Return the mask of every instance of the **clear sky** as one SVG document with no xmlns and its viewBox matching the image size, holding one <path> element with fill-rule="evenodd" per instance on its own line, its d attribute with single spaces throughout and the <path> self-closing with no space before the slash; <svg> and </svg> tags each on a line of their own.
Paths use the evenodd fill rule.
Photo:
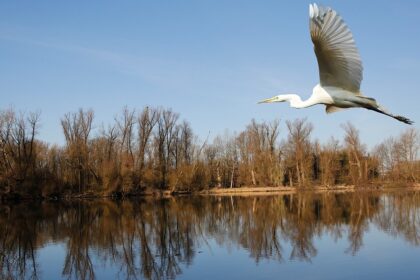
<svg viewBox="0 0 420 280">
<path fill-rule="evenodd" d="M 341 124 L 350 121 L 359 128 L 363 142 L 371 146 L 390 136 L 399 134 L 407 125 L 382 115 L 362 109 L 352 109 L 326 116 L 324 105 L 300 110 L 289 108 L 288 104 L 255 104 L 261 99 L 284 93 L 298 93 L 305 99 L 311 94 L 313 86 L 318 82 L 318 69 L 308 30 L 308 1 L 219 1 L 213 0 L 143 1 L 0 1 L 0 109 L 11 107 L 23 111 L 41 111 L 41 126 L 39 138 L 52 143 L 64 143 L 59 119 L 67 112 L 74 111 L 81 107 L 94 109 L 97 128 L 103 122 L 109 124 L 124 105 L 139 109 L 147 105 L 170 107 L 190 122 L 195 132 L 204 139 L 210 130 L 211 137 L 229 131 L 240 131 L 253 118 L 260 120 L 307 118 L 315 125 L 314 137 L 324 141 L 331 136 L 342 138 Z M 392 112 L 406 116 L 416 122 L 420 123 L 420 1 L 337 1 L 322 1 L 338 11 L 352 30 L 364 64 L 364 79 L 361 87 L 365 95 L 373 97 Z M 281 129 L 282 138 L 287 132 L 283 121 Z"/>
</svg>

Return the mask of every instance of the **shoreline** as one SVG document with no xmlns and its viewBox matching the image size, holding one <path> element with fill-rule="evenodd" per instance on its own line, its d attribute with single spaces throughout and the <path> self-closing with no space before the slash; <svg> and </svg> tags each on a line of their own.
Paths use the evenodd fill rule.
<svg viewBox="0 0 420 280">
<path fill-rule="evenodd" d="M 197 195 L 202 196 L 258 196 L 275 195 L 294 194 L 300 192 L 327 193 L 325 192 L 340 193 L 362 191 L 399 191 L 403 190 L 412 191 L 420 191 L 420 183 L 402 184 L 390 185 L 388 182 L 383 184 L 369 185 L 364 186 L 344 185 L 330 186 L 298 187 L 287 187 L 283 186 L 277 187 L 250 187 L 228 188 L 215 188 L 197 191 L 185 191 L 157 190 L 147 189 L 143 191 L 135 193 L 117 193 L 103 194 L 97 193 L 69 194 L 65 194 L 57 196 L 40 196 L 36 197 L 27 195 L 23 195 L 15 193 L 3 194 L 0 195 L 0 201 L 58 201 L 65 200 L 63 201 L 86 199 L 112 199 L 117 200 L 150 197 L 165 197 L 188 196 L 193 196 Z"/>
<path fill-rule="evenodd" d="M 198 193 L 199 195 L 222 196 L 246 196 L 263 195 L 292 194 L 300 192 L 306 192 L 323 193 L 327 192 L 340 193 L 348 192 L 365 191 L 394 191 L 401 190 L 420 191 L 420 184 L 416 183 L 416 184 L 396 186 L 395 187 L 375 185 L 370 185 L 365 187 L 361 186 L 357 187 L 353 185 L 347 186 L 343 185 L 333 186 L 328 187 L 324 186 L 307 187 L 303 188 L 295 187 L 247 187 L 240 188 L 218 189 L 213 189 L 201 191 Z"/>
</svg>

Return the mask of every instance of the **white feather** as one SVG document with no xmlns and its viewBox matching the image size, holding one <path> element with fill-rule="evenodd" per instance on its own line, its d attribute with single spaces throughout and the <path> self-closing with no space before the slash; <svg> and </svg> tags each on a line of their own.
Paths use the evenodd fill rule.
<svg viewBox="0 0 420 280">
<path fill-rule="evenodd" d="M 319 13 L 319 9 L 316 3 L 313 4 L 314 13 L 314 17 L 318 17 Z"/>
<path fill-rule="evenodd" d="M 310 18 L 313 18 L 314 16 L 314 10 L 312 4 L 309 4 L 309 14 Z"/>
</svg>

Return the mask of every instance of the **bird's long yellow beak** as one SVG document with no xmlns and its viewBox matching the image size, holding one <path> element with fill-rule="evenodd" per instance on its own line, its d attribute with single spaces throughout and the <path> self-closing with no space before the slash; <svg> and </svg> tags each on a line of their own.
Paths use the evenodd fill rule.
<svg viewBox="0 0 420 280">
<path fill-rule="evenodd" d="M 259 101 L 258 104 L 265 103 L 272 103 L 277 101 L 277 96 L 270 98 Z"/>
</svg>

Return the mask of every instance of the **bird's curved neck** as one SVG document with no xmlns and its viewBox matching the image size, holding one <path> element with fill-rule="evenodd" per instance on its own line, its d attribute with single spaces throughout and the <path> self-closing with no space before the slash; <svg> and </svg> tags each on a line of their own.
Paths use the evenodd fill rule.
<svg viewBox="0 0 420 280">
<path fill-rule="evenodd" d="M 301 97 L 295 94 L 287 94 L 282 96 L 287 100 L 285 101 L 289 101 L 291 107 L 296 108 L 304 108 L 312 106 L 318 104 L 317 100 L 314 97 L 313 99 L 313 95 L 308 99 L 304 101 L 302 101 Z"/>
</svg>

